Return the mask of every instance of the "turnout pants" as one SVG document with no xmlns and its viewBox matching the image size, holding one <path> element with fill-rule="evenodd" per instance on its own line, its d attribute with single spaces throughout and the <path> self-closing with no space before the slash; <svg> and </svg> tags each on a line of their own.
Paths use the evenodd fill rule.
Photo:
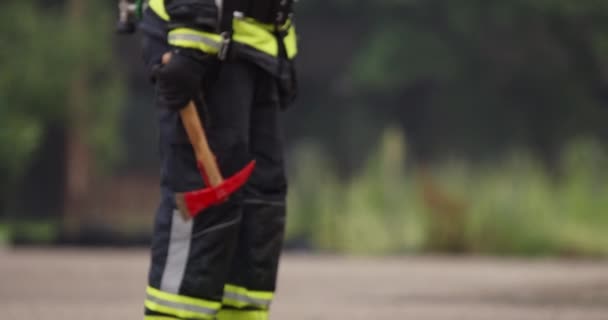
<svg viewBox="0 0 608 320">
<path fill-rule="evenodd" d="M 247 185 L 224 204 L 206 210 L 190 221 L 183 220 L 176 207 L 173 193 L 205 187 L 197 169 L 194 154 L 180 121 L 178 112 L 159 106 L 161 177 L 161 202 L 156 215 L 151 252 L 151 260 L 145 302 L 145 320 L 186 319 L 256 320 L 268 319 L 268 311 L 275 289 L 279 257 L 282 246 L 285 220 L 285 200 L 287 185 L 284 172 L 282 144 L 279 132 L 279 101 L 277 84 L 274 78 L 250 62 L 238 60 L 223 63 L 217 68 L 216 76 L 203 87 L 205 102 L 198 107 L 212 149 L 215 153 L 220 169 L 225 177 L 232 175 L 253 158 L 258 163 Z M 144 40 L 144 59 L 150 68 L 160 63 L 162 54 L 170 49 L 163 40 L 148 36 Z"/>
</svg>

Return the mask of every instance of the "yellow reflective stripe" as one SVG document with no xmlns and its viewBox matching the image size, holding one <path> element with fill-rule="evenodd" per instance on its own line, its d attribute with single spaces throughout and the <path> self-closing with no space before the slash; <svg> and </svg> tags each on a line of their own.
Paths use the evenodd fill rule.
<svg viewBox="0 0 608 320">
<path fill-rule="evenodd" d="M 295 28 L 293 25 L 288 31 L 288 32 L 284 39 L 284 43 L 288 59 L 289 58 L 290 59 L 294 58 L 297 54 L 298 53 L 297 42 L 297 37 L 296 33 Z"/>
<path fill-rule="evenodd" d="M 272 24 L 263 24 L 251 18 L 247 18 L 243 19 L 234 19 L 234 40 L 241 43 L 249 45 L 260 51 L 268 54 L 274 57 L 278 56 L 278 45 L 274 33 L 275 26 Z M 288 58 L 291 59 L 297 55 L 297 38 L 295 28 L 291 20 L 288 20 L 280 29 L 287 32 L 287 34 L 283 40 L 286 48 Z"/>
<path fill-rule="evenodd" d="M 261 28 L 270 33 L 274 33 L 275 28 L 275 24 L 268 24 L 262 23 L 252 18 L 247 17 L 239 19 L 234 19 L 239 21 L 243 21 L 251 25 L 253 25 L 259 28 Z M 284 31 L 294 26 L 293 25 L 292 20 L 288 19 L 285 23 L 285 24 L 279 27 L 279 30 Z"/>
<path fill-rule="evenodd" d="M 169 32 L 168 37 L 168 41 L 170 45 L 186 48 L 198 49 L 209 54 L 216 54 L 220 49 L 222 37 L 220 35 L 212 33 L 198 31 L 186 28 L 178 28 Z"/>
<path fill-rule="evenodd" d="M 174 315 L 181 318 L 196 319 L 201 319 L 205 320 L 210 319 L 214 319 L 216 314 L 212 314 L 200 313 L 195 311 L 179 309 L 162 303 L 156 302 L 150 300 L 146 300 L 144 304 L 146 308 L 153 311 L 158 312 Z"/>
<path fill-rule="evenodd" d="M 273 292 L 259 291 L 250 291 L 245 288 L 232 285 L 225 285 L 224 291 L 223 304 L 239 308 L 242 308 L 252 306 L 260 308 L 265 309 L 269 308 L 271 302 L 274 296 Z"/>
<path fill-rule="evenodd" d="M 239 310 L 221 309 L 217 316 L 217 320 L 269 320 L 269 312 L 264 310 Z"/>
<path fill-rule="evenodd" d="M 151 9 L 160 17 L 165 21 L 169 21 L 170 19 L 165 7 L 164 0 L 150 0 L 148 4 Z"/>
<path fill-rule="evenodd" d="M 272 31 L 272 26 L 261 24 L 249 19 L 234 19 L 234 28 L 233 41 L 248 45 L 259 51 L 274 57 L 278 57 L 278 43 Z M 199 31 L 187 28 L 177 28 L 169 32 L 168 41 L 170 45 L 186 48 L 197 49 L 210 54 L 215 54 L 219 51 L 222 41 L 222 37 L 218 34 Z M 288 58 L 293 58 L 297 53 L 297 39 L 295 27 L 285 24 L 289 27 L 287 34 L 283 40 Z"/>
<path fill-rule="evenodd" d="M 165 316 L 144 316 L 144 320 L 179 320 L 178 318 Z"/>
<path fill-rule="evenodd" d="M 246 310 L 235 310 L 223 309 L 218 313 L 217 320 L 269 320 L 269 311 L 263 311 L 257 310 L 253 311 L 249 310 L 245 311 Z"/>
<path fill-rule="evenodd" d="M 230 292 L 235 293 L 241 295 L 247 296 L 258 299 L 267 300 L 272 300 L 274 296 L 274 292 L 264 291 L 258 291 L 248 290 L 247 288 L 229 284 L 226 284 L 224 288 L 225 293 L 226 292 Z"/>
<path fill-rule="evenodd" d="M 148 286 L 146 290 L 146 293 L 151 296 L 165 301 L 194 306 L 199 307 L 205 309 L 217 310 L 221 308 L 221 303 L 219 302 L 189 297 L 170 293 L 161 291 L 155 288 Z"/>
<path fill-rule="evenodd" d="M 236 308 L 244 308 L 250 306 L 250 304 L 249 303 L 224 297 L 222 301 L 222 303 L 226 306 L 228 306 Z"/>
<path fill-rule="evenodd" d="M 248 19 L 235 19 L 233 25 L 234 34 L 233 35 L 233 40 L 250 46 L 258 50 L 274 57 L 278 56 L 278 45 L 276 39 L 272 33 L 266 29 L 260 24 Z"/>
<path fill-rule="evenodd" d="M 214 315 L 217 313 L 217 309 L 212 309 L 175 302 L 163 300 L 156 297 L 150 296 L 152 295 L 147 295 L 146 299 L 146 303 L 149 303 L 157 307 L 159 306 L 169 308 L 175 310 L 191 312 L 203 315 L 203 316 Z M 174 311 L 170 313 L 176 313 Z"/>
</svg>

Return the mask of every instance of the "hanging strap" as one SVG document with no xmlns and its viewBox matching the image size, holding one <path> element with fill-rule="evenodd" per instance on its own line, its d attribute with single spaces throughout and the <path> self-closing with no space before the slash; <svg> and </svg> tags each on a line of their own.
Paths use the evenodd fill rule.
<svg viewBox="0 0 608 320">
<path fill-rule="evenodd" d="M 218 60 L 225 61 L 229 56 L 231 47 L 233 32 L 233 20 L 236 13 L 237 15 L 238 0 L 224 0 L 222 3 L 220 19 L 219 28 L 220 34 L 222 38 L 221 42 L 221 46 L 218 52 Z"/>
</svg>

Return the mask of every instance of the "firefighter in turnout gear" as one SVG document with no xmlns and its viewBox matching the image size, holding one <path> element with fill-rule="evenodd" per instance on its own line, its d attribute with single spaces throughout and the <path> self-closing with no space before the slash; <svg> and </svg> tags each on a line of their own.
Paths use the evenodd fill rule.
<svg viewBox="0 0 608 320">
<path fill-rule="evenodd" d="M 296 39 L 291 0 L 150 0 L 139 25 L 144 34 L 143 55 L 156 88 L 156 100 L 160 131 L 161 179 L 161 202 L 156 215 L 145 307 L 145 320 L 186 319 L 257 320 L 268 319 L 269 307 L 273 299 L 285 224 L 285 201 L 287 189 L 279 121 L 280 112 L 294 100 L 296 88 L 293 60 L 297 52 Z M 176 205 L 174 194 L 206 187 L 197 166 L 197 162 L 180 118 L 180 112 L 190 101 L 194 101 L 221 172 L 225 177 L 232 175 L 252 159 L 256 161 L 256 167 L 246 185 L 222 204 L 206 209 L 192 219 L 184 219 Z"/>
</svg>

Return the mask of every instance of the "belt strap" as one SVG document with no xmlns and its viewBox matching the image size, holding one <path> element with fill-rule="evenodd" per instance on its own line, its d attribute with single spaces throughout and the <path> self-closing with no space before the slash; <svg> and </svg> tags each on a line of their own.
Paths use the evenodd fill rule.
<svg viewBox="0 0 608 320">
<path fill-rule="evenodd" d="M 237 0 L 224 0 L 222 4 L 219 27 L 219 30 L 222 37 L 222 42 L 221 47 L 218 52 L 218 60 L 225 61 L 228 57 L 230 52 L 230 48 L 232 40 L 233 30 L 233 19 L 238 6 Z"/>
</svg>

